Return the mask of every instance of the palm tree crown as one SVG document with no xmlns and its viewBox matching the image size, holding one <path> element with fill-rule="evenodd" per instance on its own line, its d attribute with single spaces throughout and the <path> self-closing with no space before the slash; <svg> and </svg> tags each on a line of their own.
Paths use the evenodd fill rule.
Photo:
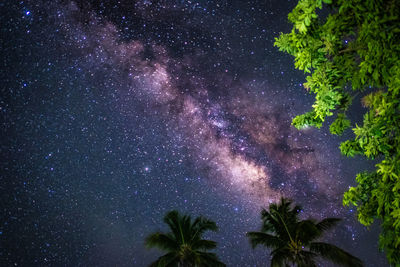
<svg viewBox="0 0 400 267">
<path fill-rule="evenodd" d="M 263 224 L 260 232 L 248 232 L 247 235 L 253 248 L 260 244 L 272 249 L 271 256 L 271 266 L 276 267 L 297 265 L 303 267 L 310 267 L 317 266 L 316 260 L 322 258 L 343 266 L 348 266 L 355 267 L 362 266 L 362 261 L 343 250 L 331 244 L 316 241 L 322 236 L 324 232 L 336 225 L 341 220 L 337 218 L 326 218 L 319 222 L 312 219 L 305 220 L 301 220 L 297 217 L 302 207 L 296 205 L 292 208 L 292 201 L 282 198 L 279 204 L 271 204 L 268 211 L 263 209 L 261 213 Z"/>
<path fill-rule="evenodd" d="M 148 236 L 145 241 L 147 247 L 156 247 L 167 252 L 167 253 L 151 264 L 151 266 L 169 266 L 188 267 L 225 266 L 218 258 L 215 253 L 206 252 L 208 250 L 216 248 L 216 242 L 209 240 L 202 239 L 202 235 L 208 230 L 217 231 L 218 228 L 216 223 L 203 217 L 197 217 L 193 222 L 190 216 L 186 215 L 181 215 L 175 210 L 167 213 L 164 218 L 164 222 L 169 226 L 171 232 L 167 233 L 156 232 Z"/>
</svg>

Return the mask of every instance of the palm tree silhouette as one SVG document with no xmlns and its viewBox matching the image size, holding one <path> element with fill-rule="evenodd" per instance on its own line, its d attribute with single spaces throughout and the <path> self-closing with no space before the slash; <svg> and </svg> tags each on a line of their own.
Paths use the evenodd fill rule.
<svg viewBox="0 0 400 267">
<path fill-rule="evenodd" d="M 317 266 L 317 260 L 321 258 L 343 266 L 359 267 L 363 265 L 361 260 L 353 256 L 347 252 L 331 244 L 317 241 L 325 232 L 335 226 L 341 220 L 337 218 L 326 218 L 319 222 L 312 219 L 304 220 L 299 220 L 298 215 L 302 207 L 297 205 L 292 208 L 292 202 L 286 198 L 282 198 L 279 204 L 271 204 L 268 211 L 263 209 L 261 213 L 263 224 L 260 232 L 248 232 L 247 235 L 253 248 L 260 244 L 272 249 L 271 256 L 271 267 L 291 266 L 293 265 L 301 267 L 310 267 Z"/>
<path fill-rule="evenodd" d="M 192 222 L 191 216 L 185 215 L 180 215 L 178 211 L 174 210 L 167 213 L 164 218 L 164 222 L 169 226 L 171 232 L 167 233 L 156 232 L 148 236 L 145 241 L 146 246 L 150 248 L 156 247 L 167 252 L 164 256 L 159 257 L 157 261 L 153 262 L 150 266 L 166 266 L 188 267 L 225 266 L 218 258 L 215 253 L 211 253 L 206 251 L 216 248 L 216 242 L 209 240 L 202 239 L 202 235 L 207 231 L 217 231 L 218 228 L 216 223 L 203 217 L 198 217 Z"/>
</svg>

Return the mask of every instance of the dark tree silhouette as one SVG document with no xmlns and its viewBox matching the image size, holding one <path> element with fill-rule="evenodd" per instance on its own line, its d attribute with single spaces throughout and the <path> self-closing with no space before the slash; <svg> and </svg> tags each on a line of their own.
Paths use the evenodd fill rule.
<svg viewBox="0 0 400 267">
<path fill-rule="evenodd" d="M 193 222 L 190 216 L 178 214 L 180 213 L 174 210 L 167 213 L 164 218 L 164 222 L 169 226 L 171 232 L 165 233 L 157 232 L 148 236 L 145 241 L 147 247 L 156 247 L 168 253 L 160 257 L 157 261 L 153 262 L 150 266 L 169 266 L 188 267 L 225 266 L 218 258 L 215 253 L 211 253 L 206 251 L 216 248 L 216 242 L 209 240 L 202 239 L 202 235 L 207 231 L 217 231 L 218 228 L 216 223 L 203 217 L 197 217 Z"/>
<path fill-rule="evenodd" d="M 355 267 L 362 266 L 361 260 L 353 256 L 347 252 L 331 244 L 317 241 L 325 232 L 335 226 L 341 220 L 337 218 L 326 218 L 319 222 L 312 219 L 305 220 L 301 220 L 297 217 L 302 207 L 296 205 L 292 208 L 292 203 L 289 199 L 282 198 L 279 204 L 271 204 L 268 211 L 263 209 L 261 213 L 263 224 L 260 232 L 248 232 L 247 234 L 254 249 L 258 245 L 263 245 L 271 249 L 271 266 L 275 267 L 297 265 L 295 266 L 308 267 L 317 266 L 317 259 L 324 259 L 343 266 L 348 266 Z"/>
</svg>

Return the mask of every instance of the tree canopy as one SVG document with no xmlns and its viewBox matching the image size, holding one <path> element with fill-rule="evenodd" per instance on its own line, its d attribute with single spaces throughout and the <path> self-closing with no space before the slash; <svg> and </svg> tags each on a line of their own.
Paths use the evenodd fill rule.
<svg viewBox="0 0 400 267">
<path fill-rule="evenodd" d="M 160 267 L 188 267 L 225 266 L 225 264 L 220 262 L 216 254 L 206 251 L 216 248 L 217 243 L 211 240 L 202 239 L 202 237 L 206 231 L 217 231 L 218 228 L 216 223 L 203 217 L 197 217 L 193 221 L 189 215 L 181 215 L 178 211 L 174 210 L 167 213 L 164 218 L 164 222 L 168 225 L 171 231 L 168 233 L 156 232 L 148 236 L 145 241 L 147 247 L 151 248 L 156 247 L 167 252 L 166 254 L 160 257 L 149 266 Z"/>
<path fill-rule="evenodd" d="M 376 219 L 380 219 L 381 225 L 380 246 L 385 252 L 390 263 L 400 265 L 400 96 L 400 0 L 300 0 L 288 17 L 293 26 L 292 32 L 281 34 L 275 41 L 275 45 L 282 51 L 294 56 L 295 67 L 307 74 L 305 88 L 311 93 L 315 94 L 315 101 L 310 111 L 294 118 L 292 124 L 299 129 L 309 126 L 320 128 L 328 116 L 335 116 L 334 120 L 330 125 L 330 133 L 337 135 L 341 134 L 351 126 L 355 137 L 340 144 L 340 151 L 347 156 L 363 155 L 378 162 L 374 171 L 363 171 L 356 176 L 357 186 L 351 187 L 344 195 L 343 204 L 357 206 L 358 218 L 362 224 L 369 225 Z M 347 117 L 349 108 L 358 94 L 362 98 L 362 104 L 366 109 L 362 123 L 354 124 Z"/>
<path fill-rule="evenodd" d="M 290 266 L 295 265 L 301 267 L 308 267 L 317 266 L 317 260 L 320 258 L 327 260 L 342 266 L 348 266 L 353 267 L 362 266 L 362 261 L 345 251 L 331 244 L 318 241 L 323 235 L 328 230 L 335 226 L 341 220 L 336 218 L 327 218 L 318 222 L 312 219 L 300 220 L 298 216 L 301 209 L 301 206 L 293 206 L 290 200 L 282 198 L 280 203 L 274 203 L 269 206 L 269 210 L 262 209 L 261 218 L 263 222 L 260 232 L 249 232 L 247 235 L 253 248 L 260 244 L 272 249 L 271 256 L 271 267 Z"/>
</svg>

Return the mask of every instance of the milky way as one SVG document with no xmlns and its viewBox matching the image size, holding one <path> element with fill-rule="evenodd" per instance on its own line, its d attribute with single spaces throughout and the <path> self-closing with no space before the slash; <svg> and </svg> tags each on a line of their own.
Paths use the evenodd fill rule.
<svg viewBox="0 0 400 267">
<path fill-rule="evenodd" d="M 266 31 L 258 20 L 242 22 L 252 11 L 254 16 L 274 16 L 273 3 L 212 4 L 201 1 L 173 1 L 167 2 L 137 1 L 130 16 L 121 12 L 129 3 L 119 5 L 91 4 L 62 1 L 49 4 L 40 2 L 7 4 L 9 20 L 2 31 L 15 34 L 5 45 L 5 85 L 1 105 L 6 139 L 2 143 L 2 154 L 7 160 L 2 166 L 7 186 L 1 188 L 6 199 L 1 229 L 1 243 L 8 249 L 2 254 L 7 264 L 100 265 L 145 266 L 159 255 L 157 251 L 144 249 L 143 240 L 146 235 L 160 228 L 163 214 L 170 209 L 178 209 L 195 215 L 202 214 L 216 221 L 221 229 L 219 233 L 211 235 L 219 244 L 217 252 L 228 266 L 263 266 L 268 259 L 263 249 L 251 250 L 244 234 L 259 227 L 259 211 L 282 196 L 293 198 L 304 206 L 304 217 L 336 216 L 345 218 L 343 225 L 328 238 L 374 265 L 384 263 L 382 256 L 377 254 L 376 231 L 368 232 L 357 224 L 353 212 L 341 206 L 341 195 L 350 184 L 356 171 L 350 167 L 365 164 L 355 160 L 349 163 L 337 152 L 338 140 L 326 134 L 326 129 L 297 131 L 290 124 L 292 116 L 304 111 L 311 99 L 302 92 L 300 73 L 283 74 L 293 68 L 290 59 L 275 60 L 282 55 L 276 51 L 273 57 L 259 44 L 252 48 L 251 43 L 268 36 L 271 43 L 278 25 Z M 246 25 L 262 35 L 251 38 L 231 25 Z M 115 16 L 131 22 L 117 24 Z M 237 46 L 247 41 L 248 51 Z M 255 52 L 264 60 L 250 59 Z M 285 7 L 280 16 L 285 16 L 291 8 Z M 18 256 L 23 251 L 29 251 L 25 258 Z"/>
<path fill-rule="evenodd" d="M 243 84 L 236 84 L 232 81 L 227 85 L 225 80 L 225 87 L 232 87 L 235 93 L 222 99 L 211 99 L 206 83 L 195 76 L 185 77 L 185 69 L 193 67 L 189 63 L 177 61 L 170 57 L 163 47 L 152 45 L 147 47 L 137 40 L 126 42 L 122 41 L 117 29 L 114 25 L 108 22 L 101 23 L 93 14 L 84 25 L 79 21 L 72 19 L 83 17 L 78 7 L 73 3 L 63 9 L 62 15 L 65 31 L 78 51 L 84 51 L 84 71 L 94 72 L 90 74 L 96 77 L 96 72 L 103 71 L 107 65 L 111 65 L 117 76 L 110 77 L 124 84 L 128 95 L 146 102 L 153 109 L 169 120 L 171 136 L 184 132 L 184 137 L 176 141 L 190 148 L 194 155 L 192 159 L 210 170 L 210 175 L 227 186 L 228 191 L 232 189 L 243 191 L 243 198 L 256 197 L 257 208 L 278 199 L 281 195 L 279 188 L 271 188 L 271 172 L 266 165 L 270 162 L 271 167 L 282 171 L 281 175 L 287 177 L 289 186 L 285 195 L 292 196 L 293 186 L 290 176 L 296 177 L 301 173 L 308 182 L 315 186 L 314 191 L 323 194 L 338 193 L 334 188 L 335 182 L 322 170 L 327 168 L 321 164 L 327 161 L 313 147 L 296 140 L 299 134 L 288 125 L 288 115 L 280 114 L 279 107 L 272 107 L 266 103 L 260 102 L 253 96 L 245 94 L 247 88 L 242 88 Z M 260 153 L 265 155 L 266 160 L 257 162 L 246 155 L 245 151 L 253 147 L 261 147 Z M 238 138 L 238 133 L 229 133 L 228 127 L 242 130 L 243 138 Z M 144 58 L 145 48 L 152 59 Z M 231 117 L 231 121 L 226 120 L 225 117 Z M 239 147 L 234 151 L 235 145 Z M 217 103 L 222 102 L 223 106 Z"/>
</svg>

